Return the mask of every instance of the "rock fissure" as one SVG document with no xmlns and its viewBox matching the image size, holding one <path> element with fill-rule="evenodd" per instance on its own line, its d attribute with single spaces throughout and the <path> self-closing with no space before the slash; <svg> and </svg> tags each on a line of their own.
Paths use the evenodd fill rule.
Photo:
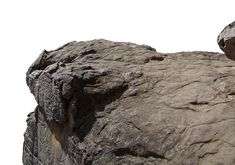
<svg viewBox="0 0 235 165">
<path fill-rule="evenodd" d="M 141 151 L 144 153 L 137 153 L 139 152 L 132 149 L 128 148 L 120 148 L 112 152 L 117 156 L 120 157 L 127 156 L 131 156 L 138 157 L 149 158 L 151 157 L 157 159 L 164 159 L 168 160 L 167 159 L 165 156 L 161 155 L 158 154 L 153 152 L 147 151 Z"/>
</svg>

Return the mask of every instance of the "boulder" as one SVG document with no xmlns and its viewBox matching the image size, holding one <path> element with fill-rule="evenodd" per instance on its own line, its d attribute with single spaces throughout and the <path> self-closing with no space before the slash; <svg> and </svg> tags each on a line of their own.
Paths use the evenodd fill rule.
<svg viewBox="0 0 235 165">
<path fill-rule="evenodd" d="M 217 39 L 218 44 L 221 50 L 224 51 L 225 54 L 229 59 L 234 60 L 235 60 L 235 22 L 232 22 L 232 23 L 225 27 L 219 35 Z"/>
<path fill-rule="evenodd" d="M 38 104 L 34 111 L 28 115 L 27 124 L 27 129 L 24 135 L 23 160 L 23 165 L 112 165 L 117 164 L 142 165 L 235 165 L 235 62 L 228 60 L 222 53 L 208 52 L 194 52 L 160 53 L 150 46 L 133 44 L 134 43 L 114 42 L 101 39 L 82 42 L 71 42 L 53 51 L 44 50 L 38 58 L 29 68 L 26 79 L 30 90 Z M 223 40 L 219 39 L 220 46 Z"/>
</svg>

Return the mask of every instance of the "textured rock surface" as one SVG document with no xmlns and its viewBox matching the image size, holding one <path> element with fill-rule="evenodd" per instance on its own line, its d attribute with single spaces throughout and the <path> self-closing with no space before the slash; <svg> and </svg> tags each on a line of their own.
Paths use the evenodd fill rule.
<svg viewBox="0 0 235 165">
<path fill-rule="evenodd" d="M 166 165 L 235 165 L 235 63 L 227 59 L 223 54 L 208 52 L 184 52 L 169 54 L 157 53 L 155 49 L 145 45 L 138 45 L 130 43 L 121 43 L 104 40 L 94 40 L 85 42 L 71 42 L 53 51 L 44 51 L 28 70 L 27 75 L 27 83 L 38 103 L 36 110 L 29 115 L 27 121 L 28 126 L 25 135 L 23 158 L 24 165 L 70 165 L 74 164 L 79 165 L 91 164 L 98 165 L 111 164 Z"/>
<path fill-rule="evenodd" d="M 222 51 L 223 50 L 225 52 L 226 56 L 230 59 L 235 60 L 235 22 L 232 23 L 225 27 L 218 37 L 217 41 Z"/>
</svg>

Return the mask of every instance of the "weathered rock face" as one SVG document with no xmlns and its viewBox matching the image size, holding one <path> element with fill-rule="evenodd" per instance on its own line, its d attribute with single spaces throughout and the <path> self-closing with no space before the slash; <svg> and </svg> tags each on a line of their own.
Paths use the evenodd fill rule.
<svg viewBox="0 0 235 165">
<path fill-rule="evenodd" d="M 28 126 L 25 135 L 23 158 L 24 165 L 86 165 L 90 164 L 99 165 L 125 164 L 152 165 L 235 165 L 235 63 L 227 59 L 223 54 L 207 52 L 183 52 L 171 54 L 165 54 L 159 53 L 149 46 L 115 42 L 104 40 L 94 40 L 85 42 L 71 42 L 53 51 L 44 51 L 28 70 L 27 75 L 27 83 L 38 104 L 34 112 L 29 114 L 27 122 Z"/>
</svg>

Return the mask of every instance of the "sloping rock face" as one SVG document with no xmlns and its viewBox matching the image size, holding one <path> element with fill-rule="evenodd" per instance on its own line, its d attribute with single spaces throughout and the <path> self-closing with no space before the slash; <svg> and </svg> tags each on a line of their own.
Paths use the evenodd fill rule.
<svg viewBox="0 0 235 165">
<path fill-rule="evenodd" d="M 53 51 L 43 51 L 37 60 L 32 64 L 27 73 L 27 83 L 38 104 L 35 110 L 28 115 L 23 152 L 23 165 L 107 165 L 121 164 L 140 165 L 235 165 L 235 63 L 227 59 L 223 54 L 208 52 L 183 52 L 171 54 L 158 53 L 155 49 L 149 46 L 107 41 L 108 40 L 94 40 L 85 42 L 71 42 Z"/>
</svg>

